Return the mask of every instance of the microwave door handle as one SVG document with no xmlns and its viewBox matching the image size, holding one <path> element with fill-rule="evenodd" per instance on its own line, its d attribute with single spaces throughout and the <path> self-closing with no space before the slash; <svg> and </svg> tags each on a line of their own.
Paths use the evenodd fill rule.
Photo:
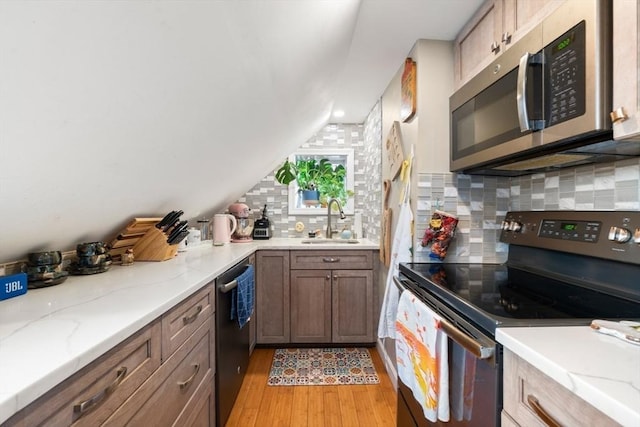
<svg viewBox="0 0 640 427">
<path fill-rule="evenodd" d="M 517 107 L 520 130 L 523 132 L 531 130 L 527 108 L 527 95 L 526 91 L 527 83 L 527 70 L 531 55 L 527 51 L 520 59 L 517 80 Z"/>
</svg>

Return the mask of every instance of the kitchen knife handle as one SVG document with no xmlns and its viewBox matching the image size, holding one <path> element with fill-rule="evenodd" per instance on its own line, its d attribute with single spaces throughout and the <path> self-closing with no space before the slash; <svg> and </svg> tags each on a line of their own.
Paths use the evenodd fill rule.
<svg viewBox="0 0 640 427">
<path fill-rule="evenodd" d="M 118 369 L 116 373 L 116 377 L 114 381 L 108 386 L 104 389 L 92 397 L 84 401 L 74 405 L 73 409 L 74 413 L 78 414 L 83 415 L 92 408 L 96 405 L 102 401 L 109 395 L 115 391 L 125 378 L 127 371 L 127 367 L 123 366 Z"/>
</svg>

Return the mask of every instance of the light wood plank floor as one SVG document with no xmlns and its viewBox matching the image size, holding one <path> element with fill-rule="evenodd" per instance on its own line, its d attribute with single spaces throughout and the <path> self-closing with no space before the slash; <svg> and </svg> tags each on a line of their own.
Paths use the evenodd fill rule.
<svg viewBox="0 0 640 427">
<path fill-rule="evenodd" d="M 226 427 L 308 427 L 317 426 L 322 427 L 395 426 L 396 410 L 396 394 L 379 355 L 375 348 L 369 348 L 380 381 L 378 385 L 302 386 L 268 386 L 267 381 L 275 349 L 258 348 L 254 351 L 241 389 L 227 423 Z"/>
</svg>

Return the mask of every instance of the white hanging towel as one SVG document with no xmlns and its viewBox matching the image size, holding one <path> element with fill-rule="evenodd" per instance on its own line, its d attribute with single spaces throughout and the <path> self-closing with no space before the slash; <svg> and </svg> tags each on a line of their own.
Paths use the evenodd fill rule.
<svg viewBox="0 0 640 427">
<path fill-rule="evenodd" d="M 378 337 L 383 338 L 387 337 L 391 338 L 395 338 L 395 323 L 399 297 L 399 291 L 392 278 L 397 275 L 399 271 L 399 262 L 412 262 L 413 244 L 413 216 L 410 204 L 410 179 L 411 165 L 414 154 L 414 149 L 412 144 L 409 158 L 403 162 L 401 175 L 404 186 L 396 228 L 393 236 L 389 270 L 386 279 L 385 295 L 384 295 L 378 329 Z"/>
<path fill-rule="evenodd" d="M 449 396 L 448 338 L 441 328 L 441 317 L 430 309 L 409 291 L 404 291 L 400 298 L 396 323 L 397 332 L 396 341 L 396 356 L 398 377 L 406 386 L 410 388 L 415 399 L 422 407 L 425 417 L 432 422 L 441 421 L 448 422 L 450 418 Z"/>
</svg>

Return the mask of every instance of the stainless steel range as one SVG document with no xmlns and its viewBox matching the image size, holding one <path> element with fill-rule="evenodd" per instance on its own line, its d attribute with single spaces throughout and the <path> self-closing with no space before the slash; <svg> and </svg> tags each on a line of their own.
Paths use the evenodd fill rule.
<svg viewBox="0 0 640 427">
<path fill-rule="evenodd" d="M 640 312 L 640 212 L 603 211 L 534 211 L 530 212 L 509 212 L 502 224 L 500 241 L 510 244 L 506 264 L 443 264 L 413 263 L 401 264 L 396 283 L 399 287 L 411 291 L 443 318 L 443 328 L 449 337 L 449 356 L 462 353 L 475 359 L 471 410 L 457 417 L 454 410 L 448 426 L 499 426 L 502 403 L 502 347 L 494 340 L 497 327 L 530 326 L 587 325 L 594 319 L 639 319 Z M 406 386 L 399 380 L 398 409 L 398 426 L 441 425 L 427 422 L 423 417 L 421 409 Z M 449 360 L 450 378 L 456 378 L 455 360 Z"/>
</svg>

